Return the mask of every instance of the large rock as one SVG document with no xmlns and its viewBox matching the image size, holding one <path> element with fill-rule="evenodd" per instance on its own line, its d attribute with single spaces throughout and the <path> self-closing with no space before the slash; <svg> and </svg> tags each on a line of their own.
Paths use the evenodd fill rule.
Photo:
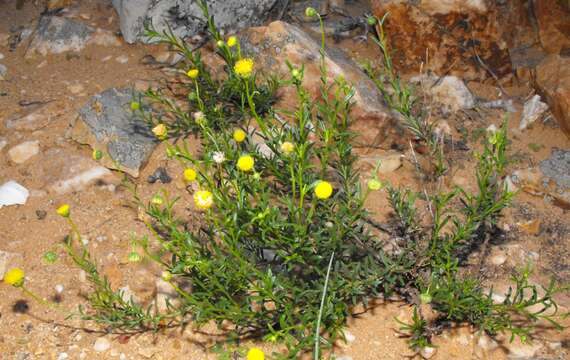
<svg viewBox="0 0 570 360">
<path fill-rule="evenodd" d="M 570 49 L 570 2 L 557 0 L 541 0 L 539 1 L 533 1 L 534 7 L 534 13 L 536 17 L 541 45 L 548 53 L 555 54 L 559 54 L 566 49 Z"/>
<path fill-rule="evenodd" d="M 121 31 L 125 40 L 129 43 L 133 43 L 139 40 L 144 40 L 144 29 L 145 23 L 152 23 L 158 31 L 166 30 L 169 26 L 178 37 L 185 37 L 201 33 L 206 27 L 206 22 L 196 1 L 178 0 L 113 0 L 113 5 L 119 14 Z M 209 11 L 214 17 L 217 26 L 221 29 L 227 31 L 233 31 L 255 25 L 259 25 L 267 19 L 275 8 L 282 7 L 287 2 L 280 0 L 208 0 Z"/>
<path fill-rule="evenodd" d="M 71 132 L 71 137 L 80 143 L 89 145 L 94 149 L 103 151 L 105 155 L 101 161 L 108 167 L 123 171 L 138 178 L 140 168 L 145 164 L 158 142 L 146 124 L 132 113 L 129 106 L 133 98 L 132 90 L 112 88 L 94 96 L 80 109 L 78 117 Z"/>
<path fill-rule="evenodd" d="M 565 57 L 558 55 L 550 55 L 536 68 L 535 86 L 542 96 L 547 102 L 552 112 L 558 121 L 565 134 L 570 138 L 570 57 Z"/>
<path fill-rule="evenodd" d="M 32 56 L 35 52 L 45 56 L 50 53 L 57 54 L 69 51 L 78 51 L 82 50 L 95 30 L 91 27 L 80 22 L 66 18 L 54 16 L 45 16 L 41 17 L 34 37 L 25 56 Z"/>
<path fill-rule="evenodd" d="M 103 46 L 119 46 L 121 43 L 115 35 L 111 31 L 100 29 L 96 29 L 79 21 L 73 20 L 68 18 L 55 16 L 42 16 L 39 21 L 37 29 L 34 36 L 26 53 L 26 57 L 32 57 L 36 54 L 44 55 L 51 54 L 58 54 L 72 51 L 76 52 L 81 51 L 86 45 L 93 44 Z"/>
<path fill-rule="evenodd" d="M 266 72 L 270 72 L 285 78 L 291 78 L 290 72 L 285 60 L 298 67 L 305 65 L 304 85 L 313 96 L 319 96 L 321 83 L 319 66 L 320 48 L 320 43 L 298 27 L 281 21 L 274 21 L 267 26 L 248 29 L 245 33 L 242 40 L 242 51 L 249 56 L 255 58 L 256 65 Z M 360 134 L 359 142 L 377 145 L 384 144 L 390 146 L 390 141 L 401 137 L 403 130 L 400 126 L 395 115 L 384 105 L 382 96 L 376 86 L 360 68 L 339 49 L 329 46 L 326 50 L 326 64 L 328 71 L 328 76 L 331 83 L 335 78 L 344 77 L 355 89 L 355 105 L 351 114 L 354 121 L 354 130 Z M 398 136 L 389 136 L 390 132 L 398 133 Z M 291 96 L 282 96 L 286 99 Z"/>
<path fill-rule="evenodd" d="M 404 70 L 417 71 L 421 63 L 425 70 L 430 70 L 439 75 L 452 74 L 471 80 L 484 78 L 489 75 L 478 59 L 477 56 L 495 73 L 500 76 L 510 73 L 511 69 L 507 43 L 503 39 L 496 9 L 483 0 L 430 0 L 414 1 L 388 0 L 372 0 L 373 13 L 380 18 L 389 13 L 385 26 L 394 59 L 394 64 Z"/>
</svg>

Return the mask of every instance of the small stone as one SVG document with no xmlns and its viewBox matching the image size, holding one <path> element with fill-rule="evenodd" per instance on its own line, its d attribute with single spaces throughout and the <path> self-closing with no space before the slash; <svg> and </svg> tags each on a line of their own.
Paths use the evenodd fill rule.
<svg viewBox="0 0 570 360">
<path fill-rule="evenodd" d="M 521 230 L 530 235 L 538 235 L 540 231 L 540 227 L 541 223 L 540 219 L 535 219 L 522 223 L 518 224 Z"/>
<path fill-rule="evenodd" d="M 423 84 L 424 88 L 429 90 L 435 101 L 447 106 L 448 110 L 456 111 L 461 109 L 465 110 L 474 108 L 476 103 L 476 99 L 469 89 L 461 79 L 455 76 L 446 76 L 442 78 L 436 76 L 424 75 L 411 78 L 411 82 L 419 82 Z"/>
<path fill-rule="evenodd" d="M 154 173 L 149 176 L 147 180 L 147 182 L 152 183 L 156 183 L 154 182 L 159 181 L 164 184 L 171 183 L 172 179 L 168 174 L 165 168 L 163 167 L 158 167 L 154 172 Z"/>
<path fill-rule="evenodd" d="M 424 359 L 429 359 L 433 357 L 436 354 L 437 350 L 435 347 L 431 347 L 429 346 L 421 349 L 420 354 Z"/>
<path fill-rule="evenodd" d="M 337 356 L 333 357 L 334 359 L 339 360 L 352 360 L 354 359 L 350 356 L 344 355 L 340 356 Z"/>
<path fill-rule="evenodd" d="M 69 355 L 67 353 L 63 352 L 58 354 L 57 360 L 65 360 L 69 358 Z"/>
<path fill-rule="evenodd" d="M 61 284 L 56 284 L 54 288 L 57 294 L 62 294 L 64 290 L 64 286 Z"/>
<path fill-rule="evenodd" d="M 70 92 L 75 95 L 76 95 L 84 91 L 84 86 L 81 84 L 72 84 L 74 85 L 70 85 L 67 87 Z"/>
<path fill-rule="evenodd" d="M 103 337 L 99 337 L 95 342 L 93 348 L 96 352 L 104 352 L 110 349 L 111 345 L 110 341 Z"/>
<path fill-rule="evenodd" d="M 36 210 L 36 216 L 38 220 L 42 220 L 46 218 L 47 214 L 47 212 L 43 210 Z"/>
<path fill-rule="evenodd" d="M 29 57 L 36 53 L 43 55 L 52 54 L 58 54 L 70 51 L 78 52 L 84 48 L 95 29 L 80 22 L 63 17 L 53 16 L 44 16 L 40 18 L 37 29 L 25 57 Z"/>
<path fill-rule="evenodd" d="M 507 259 L 506 255 L 502 254 L 500 254 L 493 256 L 491 259 L 491 263 L 496 266 L 498 266 L 503 265 L 506 261 Z"/>
<path fill-rule="evenodd" d="M 118 63 L 122 64 L 126 64 L 129 60 L 128 56 L 126 55 L 122 55 L 120 56 L 115 59 Z"/>
<path fill-rule="evenodd" d="M 140 355 L 143 357 L 148 359 L 152 358 L 157 351 L 157 350 L 152 348 L 146 347 L 144 347 L 138 351 L 138 355 Z"/>
<path fill-rule="evenodd" d="M 0 151 L 8 144 L 7 140 L 3 139 L 5 138 L 0 138 Z"/>
<path fill-rule="evenodd" d="M 9 181 L 0 186 L 0 209 L 4 206 L 17 205 L 21 205 L 25 204 L 29 196 L 29 192 L 26 188 L 14 181 Z"/>
<path fill-rule="evenodd" d="M 39 145 L 39 141 L 35 140 L 31 141 L 27 141 L 13 147 L 8 151 L 10 158 L 13 162 L 17 164 L 21 164 L 25 162 L 31 158 L 39 153 L 40 149 Z"/>
<path fill-rule="evenodd" d="M 532 124 L 538 120 L 548 109 L 548 104 L 541 102 L 541 98 L 539 95 L 535 95 L 529 100 L 524 104 L 524 106 L 519 128 L 521 131 L 526 129 Z"/>
<path fill-rule="evenodd" d="M 533 343 L 526 343 L 524 344 L 517 340 L 513 342 L 509 342 L 505 343 L 505 345 L 509 352 L 508 359 L 518 360 L 534 358 L 538 352 L 542 349 L 543 345 L 537 342 Z"/>
</svg>

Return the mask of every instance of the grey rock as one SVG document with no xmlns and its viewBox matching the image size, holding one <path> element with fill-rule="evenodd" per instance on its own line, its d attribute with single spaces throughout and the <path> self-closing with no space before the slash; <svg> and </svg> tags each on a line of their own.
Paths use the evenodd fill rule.
<svg viewBox="0 0 570 360">
<path fill-rule="evenodd" d="M 540 169 L 543 174 L 547 177 L 555 181 L 558 186 L 562 188 L 570 189 L 570 151 L 558 149 L 554 149 L 552 152 L 551 157 L 545 160 L 540 163 Z"/>
<path fill-rule="evenodd" d="M 206 21 L 196 1 L 178 0 L 113 0 L 113 4 L 119 16 L 121 31 L 126 42 L 133 43 L 139 40 L 144 40 L 144 29 L 145 23 L 150 23 L 159 31 L 166 30 L 169 26 L 178 37 L 186 37 L 201 33 L 206 27 Z M 271 11 L 283 8 L 286 1 L 280 0 L 208 0 L 209 11 L 214 18 L 219 29 L 226 31 L 233 31 L 260 24 L 266 20 L 275 12 Z"/>
<path fill-rule="evenodd" d="M 148 176 L 147 182 L 152 183 L 156 183 L 154 182 L 159 181 L 164 184 L 171 183 L 172 179 L 167 172 L 167 170 L 163 167 L 158 167 L 154 172 L 154 173 Z"/>
<path fill-rule="evenodd" d="M 7 72 L 8 70 L 6 66 L 2 64 L 0 64 L 0 80 L 4 80 L 6 78 Z"/>
<path fill-rule="evenodd" d="M 70 136 L 75 140 L 84 144 L 88 144 L 94 149 L 98 149 L 109 155 L 103 157 L 102 161 L 105 166 L 124 171 L 138 178 L 140 168 L 144 166 L 158 142 L 146 124 L 132 113 L 129 107 L 130 103 L 133 99 L 132 91 L 128 89 L 118 89 L 112 88 L 94 96 L 80 109 L 78 118 Z M 115 162 L 119 164 L 117 169 Z"/>
<path fill-rule="evenodd" d="M 37 53 L 42 55 L 46 55 L 50 53 L 57 54 L 69 51 L 80 51 L 88 42 L 95 30 L 91 27 L 80 22 L 66 18 L 55 16 L 44 16 L 40 18 L 37 30 L 26 55 L 28 56 Z"/>
<path fill-rule="evenodd" d="M 523 112 L 520 123 L 519 128 L 521 131 L 526 129 L 540 118 L 548 109 L 548 105 L 541 101 L 540 95 L 534 95 L 531 99 L 525 102 Z"/>
</svg>

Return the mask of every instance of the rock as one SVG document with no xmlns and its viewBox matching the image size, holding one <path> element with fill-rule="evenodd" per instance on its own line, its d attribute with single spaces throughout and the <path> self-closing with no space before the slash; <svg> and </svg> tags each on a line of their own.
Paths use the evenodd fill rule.
<svg viewBox="0 0 570 360">
<path fill-rule="evenodd" d="M 158 167 L 153 174 L 152 174 L 148 177 L 147 182 L 152 183 L 156 183 L 154 182 L 159 181 L 163 184 L 171 183 L 172 179 L 168 174 L 165 168 L 163 167 Z"/>
<path fill-rule="evenodd" d="M 554 54 L 559 54 L 564 49 L 570 48 L 570 3 L 556 0 L 543 0 L 532 2 L 534 13 L 538 27 L 538 33 L 542 47 L 549 53 Z"/>
<path fill-rule="evenodd" d="M 36 53 L 43 55 L 52 54 L 58 54 L 70 51 L 78 52 L 84 48 L 94 31 L 92 27 L 71 19 L 55 16 L 42 16 L 39 21 L 38 27 L 34 37 L 26 54 L 28 57 Z"/>
<path fill-rule="evenodd" d="M 58 354 L 57 359 L 58 360 L 65 360 L 69 358 L 69 356 L 66 352 L 62 352 Z"/>
<path fill-rule="evenodd" d="M 379 161 L 380 165 L 378 168 L 378 174 L 387 174 L 395 171 L 400 168 L 403 164 L 404 155 L 400 153 L 394 152 L 387 152 L 389 153 L 371 157 L 361 157 L 361 161 L 366 165 L 363 169 L 363 171 L 373 171 L 376 167 Z"/>
<path fill-rule="evenodd" d="M 83 144 L 89 144 L 92 148 L 101 150 L 108 154 L 100 160 L 105 166 L 123 171 L 135 177 L 139 176 L 139 171 L 145 164 L 158 142 L 145 123 L 134 115 L 130 109 L 129 105 L 133 98 L 131 90 L 111 88 L 92 97 L 80 110 L 70 135 L 76 141 Z M 119 164 L 118 169 L 115 162 Z"/>
<path fill-rule="evenodd" d="M 89 41 L 90 44 L 94 44 L 96 45 L 109 47 L 114 46 L 120 46 L 121 42 L 117 36 L 113 32 L 106 30 L 100 29 L 96 29 L 95 32 Z"/>
<path fill-rule="evenodd" d="M 429 89 L 428 91 L 435 101 L 446 106 L 448 110 L 454 111 L 471 109 L 475 107 L 476 101 L 474 96 L 461 79 L 455 76 L 446 76 L 442 78 L 436 76 L 424 75 L 414 77 L 410 81 L 413 83 L 421 83 L 424 89 Z"/>
<path fill-rule="evenodd" d="M 111 345 L 110 341 L 103 337 L 99 337 L 95 342 L 93 348 L 96 352 L 104 352 L 110 349 Z"/>
<path fill-rule="evenodd" d="M 14 181 L 9 181 L 0 186 L 0 207 L 20 204 L 21 205 L 25 204 L 29 195 L 29 192 L 26 188 Z"/>
<path fill-rule="evenodd" d="M 477 341 L 477 346 L 475 346 L 474 352 L 477 358 L 482 359 L 490 359 L 489 353 L 498 348 L 498 343 L 487 335 L 483 333 L 483 334 L 479 335 Z"/>
<path fill-rule="evenodd" d="M 529 100 L 524 104 L 523 112 L 520 123 L 519 128 L 521 131 L 526 129 L 543 115 L 548 109 L 548 104 L 541 102 L 541 98 L 539 95 L 535 95 Z"/>
<path fill-rule="evenodd" d="M 570 189 L 570 150 L 566 150 L 554 149 L 552 152 L 551 157 L 542 161 L 539 166 L 541 171 L 547 178 L 552 179 L 556 183 L 558 187 L 563 188 Z"/>
<path fill-rule="evenodd" d="M 122 64 L 126 64 L 129 60 L 129 57 L 126 55 L 122 55 L 120 56 L 115 59 L 118 63 Z"/>
<path fill-rule="evenodd" d="M 303 84 L 313 96 L 320 96 L 320 83 L 319 60 L 320 42 L 315 40 L 297 26 L 280 21 L 275 21 L 264 27 L 251 28 L 244 32 L 241 45 L 243 53 L 255 59 L 256 66 L 266 72 L 272 72 L 284 78 L 291 78 L 285 59 L 295 66 L 305 65 Z M 391 145 L 390 141 L 395 141 L 402 138 L 405 131 L 396 117 L 383 103 L 382 96 L 375 85 L 361 69 L 338 48 L 332 47 L 327 47 L 325 62 L 328 69 L 328 75 L 330 83 L 335 79 L 343 78 L 355 88 L 354 105 L 352 110 L 353 130 L 362 136 L 357 140 L 362 143 L 377 145 L 384 143 Z M 282 89 L 287 92 L 293 89 Z"/>
<path fill-rule="evenodd" d="M 565 134 L 570 138 L 570 57 L 564 57 L 557 55 L 551 55 L 544 60 L 536 69 L 535 86 L 538 91 L 547 102 L 551 111 L 557 120 Z"/>
<path fill-rule="evenodd" d="M 4 80 L 6 79 L 7 73 L 8 70 L 6 66 L 2 64 L 0 64 L 0 81 Z"/>
<path fill-rule="evenodd" d="M 5 138 L 0 138 L 0 151 L 8 144 L 7 140 L 3 139 Z"/>
<path fill-rule="evenodd" d="M 60 102 L 51 102 L 47 104 L 36 106 L 31 106 L 30 109 L 24 112 L 20 112 L 13 115 L 6 119 L 5 124 L 6 128 L 21 131 L 34 131 L 39 130 L 45 127 L 57 118 L 65 114 L 68 108 Z"/>
<path fill-rule="evenodd" d="M 202 33 L 207 24 L 198 5 L 195 1 L 175 0 L 113 0 L 113 4 L 119 16 L 121 31 L 126 42 L 133 43 L 139 40 L 144 40 L 144 24 L 150 22 L 160 32 L 169 28 L 179 37 L 186 37 Z M 217 27 L 225 32 L 238 30 L 251 26 L 260 25 L 289 2 L 280 0 L 257 0 L 253 1 L 233 0 L 208 0 L 209 13 L 214 17 Z"/>
<path fill-rule="evenodd" d="M 434 347 L 433 347 L 428 346 L 421 349 L 420 354 L 424 359 L 429 359 L 436 355 L 437 349 Z"/>
<path fill-rule="evenodd" d="M 156 282 L 156 304 L 158 312 L 163 313 L 168 311 L 168 305 L 172 306 L 176 306 L 179 302 L 178 295 L 175 289 L 167 282 L 159 278 Z"/>
<path fill-rule="evenodd" d="M 505 254 L 497 254 L 491 258 L 491 263 L 496 266 L 498 266 L 502 265 L 506 262 L 507 258 Z"/>
<path fill-rule="evenodd" d="M 431 71 L 441 76 L 447 74 L 460 76 L 465 79 L 478 81 L 489 76 L 477 59 L 475 53 L 499 78 L 512 72 L 508 44 L 504 39 L 501 15 L 506 12 L 508 16 L 515 18 L 494 2 L 479 0 L 432 0 L 412 1 L 390 0 L 371 0 L 373 14 L 379 18 L 389 13 L 384 26 L 392 50 L 393 64 L 404 72 L 416 72 L 421 63 L 424 70 Z"/>
<path fill-rule="evenodd" d="M 39 145 L 39 141 L 35 140 L 27 141 L 19 144 L 11 148 L 8 152 L 10 158 L 13 162 L 17 164 L 21 164 L 25 162 L 31 158 L 39 153 L 40 149 Z"/>
<path fill-rule="evenodd" d="M 521 340 L 516 340 L 512 342 L 505 342 L 505 347 L 509 350 L 508 359 L 514 359 L 512 360 L 518 359 L 522 360 L 523 359 L 530 359 L 535 358 L 538 352 L 542 349 L 543 345 L 536 342 L 534 343 L 526 343 L 524 344 L 519 341 Z"/>
<path fill-rule="evenodd" d="M 67 151 L 61 148 L 51 148 L 42 154 L 41 161 L 36 161 L 34 165 L 29 170 L 29 176 L 36 181 L 38 188 L 44 188 L 53 194 L 63 194 L 75 191 L 81 191 L 93 184 L 101 185 L 118 184 L 121 180 L 108 169 L 102 166 L 91 158 L 72 152 Z"/>
</svg>

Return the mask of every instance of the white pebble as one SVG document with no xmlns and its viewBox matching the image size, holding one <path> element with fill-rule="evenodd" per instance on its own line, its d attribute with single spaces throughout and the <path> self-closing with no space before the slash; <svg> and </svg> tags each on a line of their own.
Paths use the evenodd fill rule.
<svg viewBox="0 0 570 360">
<path fill-rule="evenodd" d="M 67 353 L 63 352 L 58 354 L 57 360 L 64 360 L 69 358 L 69 355 Z"/>
<path fill-rule="evenodd" d="M 106 338 L 102 337 L 96 340 L 93 347 L 96 352 L 104 352 L 108 350 L 111 347 L 111 343 Z"/>
<path fill-rule="evenodd" d="M 63 293 L 64 289 L 64 286 L 62 284 L 58 284 L 56 285 L 55 286 L 55 290 L 57 294 L 59 294 Z"/>
</svg>

